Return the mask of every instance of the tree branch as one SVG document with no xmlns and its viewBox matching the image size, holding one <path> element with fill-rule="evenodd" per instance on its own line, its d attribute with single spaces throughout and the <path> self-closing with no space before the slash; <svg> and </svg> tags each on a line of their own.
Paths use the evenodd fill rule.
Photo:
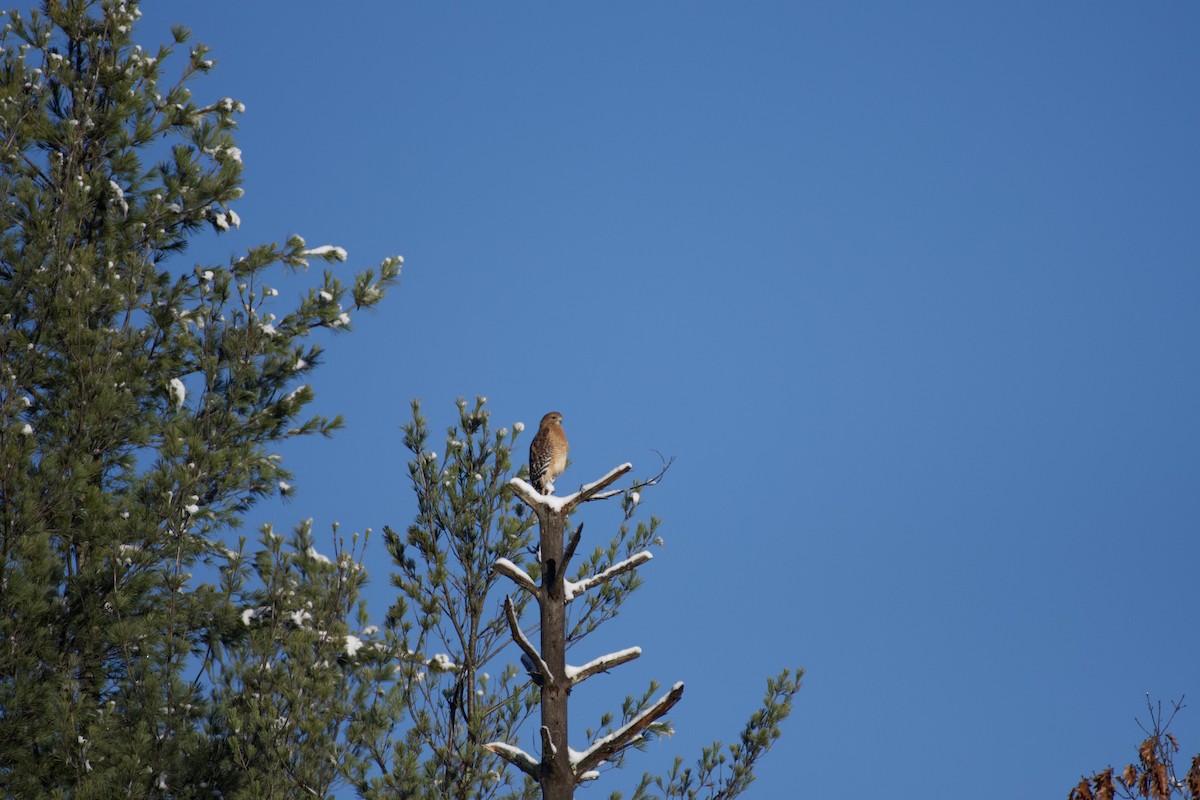
<svg viewBox="0 0 1200 800">
<path fill-rule="evenodd" d="M 546 663 L 540 655 L 520 629 L 511 597 L 506 595 L 505 599 L 504 608 L 512 636 L 515 642 L 528 657 L 538 670 L 544 685 L 549 685 L 555 680 Z"/>
<path fill-rule="evenodd" d="M 566 574 L 571 560 L 580 541 L 581 535 L 583 528 L 583 523 L 580 523 L 571 536 L 567 544 L 562 561 L 562 574 Z"/>
<path fill-rule="evenodd" d="M 639 490 L 646 487 L 657 485 L 665 475 L 675 461 L 675 455 L 668 459 L 663 459 L 662 455 L 656 451 L 652 451 L 658 454 L 664 465 L 662 469 L 659 473 L 652 477 L 643 481 L 634 483 L 633 485 L 626 489 L 607 491 L 589 498 L 589 500 L 597 500 L 606 499 L 627 492 Z"/>
<path fill-rule="evenodd" d="M 591 661 L 580 667 L 567 666 L 565 674 L 572 687 L 599 672 L 606 672 L 611 668 L 635 659 L 641 655 L 641 647 L 634 647 L 605 655 Z"/>
<path fill-rule="evenodd" d="M 549 728 L 545 726 L 540 726 L 540 734 L 542 746 L 542 755 L 544 763 L 552 760 L 557 751 L 556 747 L 552 741 Z"/>
<path fill-rule="evenodd" d="M 535 781 L 541 778 L 541 764 L 521 748 L 502 742 L 497 741 L 488 743 L 482 745 L 485 749 L 501 757 L 532 777 Z"/>
<path fill-rule="evenodd" d="M 681 699 L 684 689 L 684 684 L 680 682 L 674 685 L 671 690 L 635 718 L 618 730 L 596 741 L 584 753 L 572 754 L 573 769 L 577 776 L 590 771 L 633 743 L 649 725 L 662 716 Z"/>
<path fill-rule="evenodd" d="M 648 551 L 643 550 L 624 560 L 590 577 L 578 582 L 564 580 L 564 600 L 569 602 L 591 588 L 652 559 L 653 555 Z"/>
<path fill-rule="evenodd" d="M 537 492 L 529 483 L 518 477 L 512 477 L 509 482 L 509 486 L 518 497 L 532 508 L 537 509 L 547 497 Z"/>
<path fill-rule="evenodd" d="M 596 481 L 584 485 L 575 493 L 560 497 L 552 495 L 544 495 L 538 492 L 526 481 L 520 478 L 514 477 L 509 480 L 509 486 L 520 499 L 535 510 L 547 510 L 566 517 L 578 504 L 591 500 L 610 497 L 621 492 L 613 492 L 600 495 L 601 491 L 632 469 L 632 463 L 625 462 Z M 661 474 L 650 482 L 658 481 Z"/>
<path fill-rule="evenodd" d="M 564 498 L 565 502 L 562 509 L 562 514 L 568 514 L 579 504 L 590 500 L 603 489 L 610 485 L 622 476 L 632 470 L 632 463 L 626 462 L 612 470 L 598 480 L 581 487 L 579 491 Z"/>
<path fill-rule="evenodd" d="M 527 591 L 535 598 L 540 600 L 538 587 L 529 575 L 522 569 L 506 558 L 498 558 L 493 565 L 493 571 L 504 575 L 510 578 L 519 586 Z"/>
</svg>

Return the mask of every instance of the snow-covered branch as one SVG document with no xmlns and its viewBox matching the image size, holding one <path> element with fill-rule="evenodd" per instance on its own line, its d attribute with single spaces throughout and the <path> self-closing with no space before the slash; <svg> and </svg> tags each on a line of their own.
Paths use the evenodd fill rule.
<svg viewBox="0 0 1200 800">
<path fill-rule="evenodd" d="M 614 732 L 597 740 L 584 752 L 571 752 L 572 767 L 577 777 L 606 761 L 641 737 L 642 731 L 664 714 L 681 699 L 684 689 L 684 683 L 678 682 L 665 694 L 639 715 Z"/>
<path fill-rule="evenodd" d="M 541 656 L 521 630 L 517 619 L 514 605 L 510 596 L 505 596 L 504 609 L 513 639 L 537 669 L 540 674 L 543 685 L 550 685 L 554 679 L 546 663 Z"/>
<path fill-rule="evenodd" d="M 632 463 L 624 463 L 597 480 L 581 487 L 579 491 L 565 496 L 544 495 L 538 492 L 525 480 L 515 477 L 510 479 L 509 485 L 517 496 L 532 508 L 545 508 L 557 514 L 564 515 L 569 514 L 578 504 L 594 499 L 601 499 L 596 495 L 632 469 Z"/>
<path fill-rule="evenodd" d="M 615 666 L 628 662 L 640 656 L 641 648 L 637 646 L 605 655 L 591 661 L 580 667 L 575 667 L 568 664 L 565 668 L 565 674 L 571 686 L 575 685 L 599 672 L 604 672 Z"/>
<path fill-rule="evenodd" d="M 527 482 L 520 478 L 515 477 L 510 479 L 509 484 L 516 495 L 533 509 L 544 508 L 556 514 L 565 515 L 564 509 L 577 497 L 578 493 L 562 496 L 556 496 L 552 494 L 541 494 Z"/>
<path fill-rule="evenodd" d="M 614 468 L 599 479 L 593 482 L 580 487 L 581 501 L 585 500 L 607 486 L 632 469 L 632 463 L 626 462 Z"/>
<path fill-rule="evenodd" d="M 618 466 L 596 481 L 582 486 L 578 492 L 565 498 L 563 513 L 569 513 L 575 506 L 592 499 L 602 490 L 633 469 L 632 464 L 627 462 Z"/>
<path fill-rule="evenodd" d="M 564 581 L 564 600 L 569 602 L 579 595 L 591 588 L 652 559 L 653 555 L 648 551 L 643 550 L 636 553 L 631 557 L 615 564 L 600 572 L 579 582 Z"/>
<path fill-rule="evenodd" d="M 640 482 L 635 482 L 632 486 L 625 489 L 619 489 L 606 491 L 592 496 L 587 499 L 592 500 L 602 500 L 629 492 L 633 492 L 636 498 L 639 490 L 646 487 L 657 485 L 665 475 L 674 462 L 675 458 L 673 455 L 670 459 L 663 459 L 663 468 L 658 474 L 650 478 Z"/>
<path fill-rule="evenodd" d="M 529 506 L 535 508 L 551 497 L 542 495 L 538 492 L 526 481 L 518 477 L 514 477 L 509 480 L 509 485 L 513 490 L 515 494 Z"/>
<path fill-rule="evenodd" d="M 549 728 L 545 726 L 540 726 L 540 734 L 542 746 L 543 760 L 548 761 L 552 760 L 554 755 L 557 753 L 557 749 L 552 740 Z"/>
<path fill-rule="evenodd" d="M 541 777 L 540 763 L 529 754 L 517 747 L 504 742 L 495 741 L 482 745 L 485 749 L 503 758 L 536 780 Z"/>
<path fill-rule="evenodd" d="M 536 598 L 538 595 L 538 587 L 531 577 L 525 571 L 508 559 L 502 558 L 498 558 L 493 566 L 493 571 L 505 575 L 511 579 L 519 586 L 527 591 Z"/>
</svg>

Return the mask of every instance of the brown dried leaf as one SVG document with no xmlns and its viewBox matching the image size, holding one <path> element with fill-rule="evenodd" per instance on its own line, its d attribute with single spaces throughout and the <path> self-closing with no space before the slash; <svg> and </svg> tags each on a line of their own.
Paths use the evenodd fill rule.
<svg viewBox="0 0 1200 800">
<path fill-rule="evenodd" d="M 1153 736 L 1148 738 L 1139 746 L 1138 751 L 1141 762 L 1146 769 L 1150 769 L 1157 761 L 1156 749 L 1157 745 L 1157 738 Z"/>
<path fill-rule="evenodd" d="M 1084 778 L 1080 782 L 1069 794 L 1068 800 L 1095 800 L 1091 790 L 1088 779 Z"/>
<path fill-rule="evenodd" d="M 1197 755 L 1193 760 L 1185 779 L 1185 783 L 1190 794 L 1190 800 L 1200 800 L 1200 755 Z"/>
<path fill-rule="evenodd" d="M 1156 763 L 1152 771 L 1153 775 L 1153 783 L 1151 789 L 1151 796 L 1157 800 L 1169 800 L 1170 796 L 1170 783 L 1166 767 L 1162 762 Z"/>
<path fill-rule="evenodd" d="M 1143 797 L 1150 797 L 1151 777 L 1151 771 L 1147 770 L 1139 776 L 1137 784 L 1137 793 Z"/>
</svg>

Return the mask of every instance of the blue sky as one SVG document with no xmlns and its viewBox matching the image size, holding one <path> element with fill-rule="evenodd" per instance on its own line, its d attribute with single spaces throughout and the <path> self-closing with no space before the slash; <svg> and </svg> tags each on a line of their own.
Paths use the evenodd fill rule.
<svg viewBox="0 0 1200 800">
<path fill-rule="evenodd" d="M 287 449 L 297 489 L 291 504 L 257 507 L 249 519 L 288 527 L 303 516 L 350 530 L 405 525 L 414 511 L 399 428 L 411 397 L 422 397 L 435 432 L 453 422 L 455 397 L 486 394 L 497 425 L 563 411 L 574 463 L 559 485 L 588 480 L 629 459 L 642 475 L 657 468 L 656 450 L 678 458 L 664 485 L 644 497 L 665 538 L 638 598 L 581 659 L 637 643 L 644 657 L 580 688 L 583 722 L 654 679 L 688 685 L 673 717 L 678 733 L 579 795 L 600 798 L 714 739 L 732 740 L 760 698 L 767 675 L 803 664 L 807 682 L 751 797 L 908 795 L 938 797 L 1064 796 L 1081 774 L 1133 757 L 1146 699 L 1193 698 L 1175 728 L 1188 755 L 1200 752 L 1200 583 L 1200 83 L 1200 6 L 1195 3 L 434 3 L 146 4 L 141 41 L 159 42 L 170 22 L 185 22 L 212 49 L 219 68 L 195 87 L 198 99 L 231 95 L 247 104 L 239 140 L 247 170 L 240 231 L 192 251 L 217 255 L 292 233 L 345 247 L 359 268 L 398 252 L 407 258 L 403 284 L 380 313 L 359 316 L 356 334 L 334 339 L 315 383 L 318 410 L 345 414 L 348 430 Z M 376 536 L 370 604 L 379 619 L 390 601 L 386 553 Z M 617 511 L 587 508 L 584 519 L 597 538 Z"/>
</svg>

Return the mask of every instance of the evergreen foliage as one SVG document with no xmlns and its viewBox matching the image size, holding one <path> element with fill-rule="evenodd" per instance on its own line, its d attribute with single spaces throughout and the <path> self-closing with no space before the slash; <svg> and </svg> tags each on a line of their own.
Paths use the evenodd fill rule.
<svg viewBox="0 0 1200 800">
<path fill-rule="evenodd" d="M 803 672 L 787 670 L 768 680 L 762 708 L 753 713 L 742 732 L 738 743 L 730 744 L 724 753 L 720 741 L 704 748 L 694 767 L 684 768 L 681 756 L 676 758 L 671 770 L 665 777 L 645 774 L 631 797 L 637 800 L 677 798 L 689 800 L 699 797 L 723 800 L 736 797 L 743 793 L 754 780 L 754 768 L 758 761 L 781 735 L 780 724 L 791 712 L 791 699 L 799 689 Z M 614 793 L 611 800 L 619 800 L 621 793 Z"/>
<path fill-rule="evenodd" d="M 496 558 L 505 557 L 525 563 L 531 524 L 517 515 L 507 481 L 512 469 L 511 453 L 517 430 L 492 430 L 482 397 L 471 406 L 459 399 L 457 424 L 448 428 L 442 457 L 430 447 L 428 425 L 414 401 L 412 421 L 404 426 L 405 444 L 413 456 L 407 468 L 417 497 L 417 515 L 404 536 L 387 526 L 383 537 L 396 565 L 392 580 L 399 594 L 389 610 L 374 670 L 377 703 L 367 710 L 353 734 L 364 757 L 354 777 L 363 797 L 487 798 L 512 795 L 511 775 L 499 773 L 495 758 L 477 745 L 517 729 L 536 706 L 536 694 L 513 665 L 490 667 L 508 641 L 502 617 L 496 613 L 491 566 Z"/>
<path fill-rule="evenodd" d="M 342 422 L 304 413 L 314 394 L 304 381 L 323 356 L 313 334 L 349 330 L 351 313 L 376 305 L 399 279 L 401 258 L 389 259 L 343 283 L 333 269 L 347 254 L 334 246 L 311 248 L 298 236 L 250 248 L 222 264 L 187 264 L 188 243 L 237 228 L 242 169 L 234 134 L 241 105 L 232 97 L 197 103 L 189 85 L 213 67 L 207 49 L 176 27 L 172 43 L 147 52 L 133 42 L 138 6 L 131 0 L 53 0 L 26 14 L 10 12 L 0 38 L 0 611 L 0 795 L 11 797 L 279 798 L 332 796 L 444 798 L 538 797 L 540 788 L 481 744 L 522 738 L 539 703 L 539 686 L 514 659 L 493 566 L 502 557 L 538 579 L 532 524 L 509 487 L 520 427 L 492 429 L 484 400 L 461 402 L 439 457 L 418 405 L 404 431 L 418 512 L 404 533 L 385 528 L 397 599 L 377 629 L 362 602 L 364 536 L 339 537 L 328 557 L 318 550 L 309 520 L 284 537 L 265 526 L 250 550 L 245 537 L 227 541 L 255 501 L 291 489 L 277 447 L 286 439 L 334 432 Z M 748 786 L 756 760 L 775 740 L 800 676 L 783 672 L 729 754 L 705 750 L 696 769 L 643 778 L 635 797 L 733 797 Z M 622 521 L 606 543 L 579 557 L 579 581 L 657 542 L 657 520 L 635 521 L 638 499 L 626 493 Z M 574 601 L 566 634 L 568 648 L 613 618 L 642 579 L 631 569 Z M 277 291 L 314 260 L 329 264 L 318 283 L 288 306 Z M 657 687 L 652 687 L 588 733 L 612 732 L 647 708 Z M 518 615 L 529 598 L 514 596 Z"/>
<path fill-rule="evenodd" d="M 350 289 L 327 271 L 322 286 L 286 309 L 269 283 L 317 258 L 329 262 L 345 258 L 340 248 L 308 249 L 301 237 L 255 247 L 227 264 L 184 268 L 181 255 L 190 239 L 209 231 L 224 232 L 240 221 L 231 206 L 242 193 L 240 155 L 232 136 L 241 105 L 230 97 L 199 105 L 187 85 L 214 65 L 202 45 L 188 46 L 188 32 L 177 27 L 173 43 L 150 54 L 134 44 L 135 3 L 51 2 L 25 16 L 11 11 L 0 37 L 0 451 L 0 782 L 9 797 L 236 796 L 243 785 L 253 797 L 257 773 L 273 773 L 273 752 L 241 735 L 239 703 L 253 682 L 248 674 L 224 674 L 211 698 L 204 679 L 234 651 L 256 652 L 257 632 L 241 624 L 242 584 L 218 539 L 257 499 L 283 489 L 290 476 L 271 449 L 285 438 L 331 433 L 341 421 L 302 415 L 313 393 L 299 383 L 320 360 L 320 347 L 308 340 L 316 329 L 344 330 L 351 310 L 373 306 L 399 277 L 398 258 L 358 276 Z M 222 587 L 197 583 L 191 574 L 206 564 L 232 573 Z M 255 560 L 263 579 L 276 579 L 287 570 L 268 556 Z M 180 76 L 167 86 L 162 72 L 173 63 Z"/>
</svg>

